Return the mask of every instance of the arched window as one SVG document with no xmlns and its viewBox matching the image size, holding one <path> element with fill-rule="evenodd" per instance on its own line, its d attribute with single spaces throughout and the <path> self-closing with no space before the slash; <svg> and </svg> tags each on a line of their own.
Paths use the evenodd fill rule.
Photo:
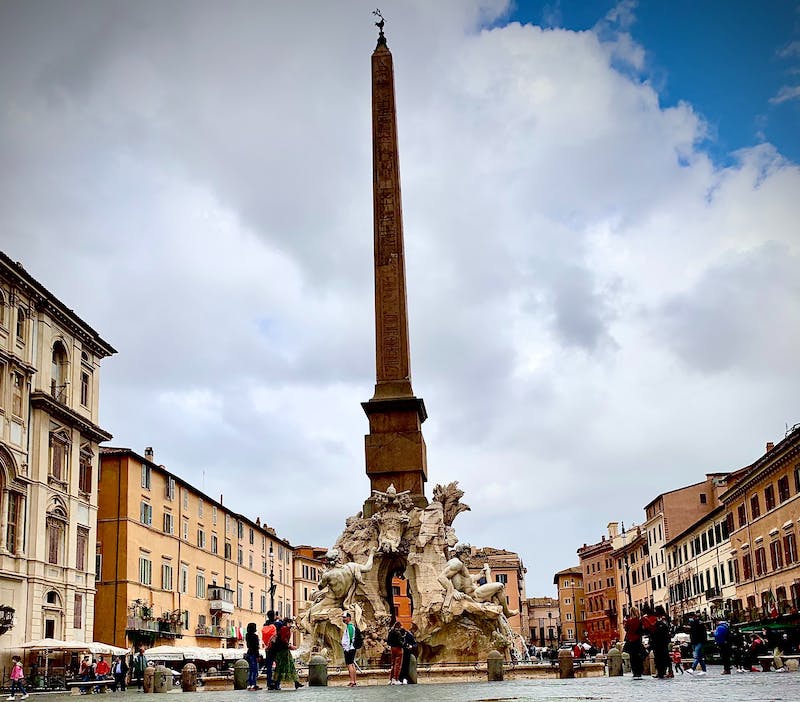
<svg viewBox="0 0 800 702">
<path fill-rule="evenodd" d="M 66 402 L 67 397 L 66 393 L 68 382 L 68 358 L 65 346 L 62 341 L 58 340 L 53 344 L 52 353 L 51 382 L 51 395 L 60 402 Z"/>
<path fill-rule="evenodd" d="M 64 560 L 64 549 L 67 521 L 67 514 L 66 510 L 60 501 L 55 500 L 47 512 L 46 527 L 48 554 L 47 555 L 48 563 L 56 565 L 63 564 Z"/>
<path fill-rule="evenodd" d="M 17 311 L 16 334 L 18 341 L 25 342 L 26 338 L 25 332 L 26 330 L 26 313 L 24 308 L 18 307 Z"/>
</svg>

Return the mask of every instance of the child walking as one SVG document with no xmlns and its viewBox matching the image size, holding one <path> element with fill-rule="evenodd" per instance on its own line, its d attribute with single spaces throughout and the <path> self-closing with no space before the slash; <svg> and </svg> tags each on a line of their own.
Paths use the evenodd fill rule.
<svg viewBox="0 0 800 702">
<path fill-rule="evenodd" d="M 681 653 L 680 646 L 674 646 L 670 654 L 671 659 L 675 670 L 683 674 L 682 656 Z"/>
<path fill-rule="evenodd" d="M 11 691 L 7 700 L 13 702 L 18 688 L 23 700 L 28 698 L 29 696 L 24 687 L 22 682 L 24 678 L 24 674 L 20 657 L 18 656 L 12 656 L 11 686 Z"/>
</svg>

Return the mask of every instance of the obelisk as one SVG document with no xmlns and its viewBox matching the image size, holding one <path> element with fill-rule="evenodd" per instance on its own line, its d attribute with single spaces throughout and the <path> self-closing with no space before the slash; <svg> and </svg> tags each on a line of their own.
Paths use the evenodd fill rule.
<svg viewBox="0 0 800 702">
<path fill-rule="evenodd" d="M 398 492 L 408 489 L 418 505 L 425 506 L 424 486 L 427 479 L 426 449 L 421 427 L 427 416 L 423 399 L 415 397 L 411 383 L 405 266 L 393 67 L 393 61 L 383 31 L 384 22 L 382 17 L 377 24 L 380 31 L 377 46 L 372 55 L 372 104 L 375 304 L 376 352 L 376 382 L 374 396 L 362 406 L 369 420 L 369 434 L 365 436 L 366 470 L 373 490 L 385 491 L 392 483 Z M 371 499 L 365 505 L 365 517 L 371 514 Z"/>
</svg>

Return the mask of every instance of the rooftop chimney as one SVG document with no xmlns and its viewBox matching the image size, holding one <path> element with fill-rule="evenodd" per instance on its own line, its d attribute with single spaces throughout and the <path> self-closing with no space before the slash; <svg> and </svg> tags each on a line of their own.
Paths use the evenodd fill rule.
<svg viewBox="0 0 800 702">
<path fill-rule="evenodd" d="M 615 539 L 619 534 L 619 524 L 616 522 L 609 522 L 608 525 L 608 531 L 610 539 Z"/>
<path fill-rule="evenodd" d="M 146 460 L 153 462 L 154 460 L 154 452 L 152 447 L 146 447 L 144 451 L 144 456 Z"/>
<path fill-rule="evenodd" d="M 771 451 L 774 447 L 774 443 L 772 442 L 767 442 L 766 445 L 766 451 L 767 453 Z"/>
</svg>

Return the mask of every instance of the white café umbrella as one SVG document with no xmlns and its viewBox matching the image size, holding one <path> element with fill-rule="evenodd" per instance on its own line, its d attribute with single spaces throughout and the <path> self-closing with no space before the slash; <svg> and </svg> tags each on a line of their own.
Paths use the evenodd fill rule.
<svg viewBox="0 0 800 702">
<path fill-rule="evenodd" d="M 177 647 L 164 645 L 162 646 L 156 646 L 146 650 L 145 655 L 148 661 L 179 661 L 184 660 L 184 649 Z"/>
<path fill-rule="evenodd" d="M 128 654 L 129 649 L 116 646 L 109 644 L 94 641 L 86 645 L 88 650 L 93 654 L 100 655 L 110 655 L 115 656 Z"/>
<path fill-rule="evenodd" d="M 242 659 L 246 653 L 246 649 L 242 648 L 226 648 L 222 649 L 218 649 L 219 653 L 220 653 L 223 660 L 233 660 Z"/>
<path fill-rule="evenodd" d="M 87 643 L 78 641 L 68 641 L 51 638 L 43 638 L 45 639 L 34 640 L 22 643 L 21 649 L 44 651 L 45 663 L 45 677 L 49 676 L 48 675 L 49 652 L 53 651 L 64 651 L 87 650 Z"/>
</svg>

